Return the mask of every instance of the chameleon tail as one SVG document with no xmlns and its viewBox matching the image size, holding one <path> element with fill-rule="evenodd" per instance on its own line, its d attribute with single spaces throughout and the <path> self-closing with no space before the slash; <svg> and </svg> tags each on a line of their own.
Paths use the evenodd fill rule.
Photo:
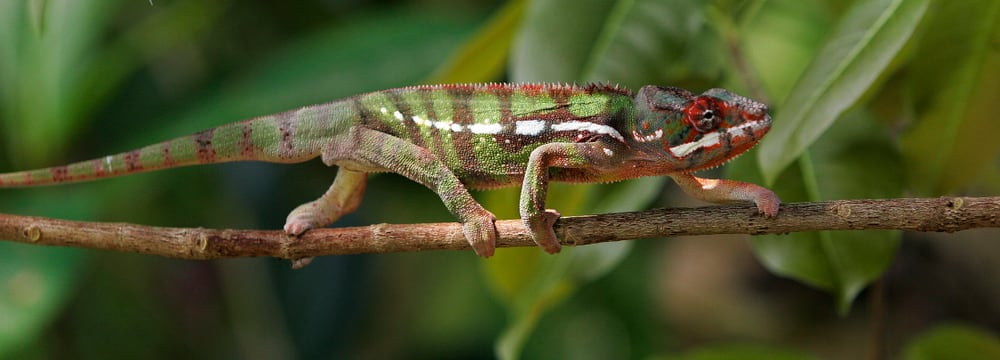
<svg viewBox="0 0 1000 360">
<path fill-rule="evenodd" d="M 0 188 L 38 186 L 85 181 L 191 165 L 241 161 L 260 161 L 282 163 L 302 162 L 316 157 L 320 154 L 322 139 L 328 139 L 339 129 L 349 127 L 349 119 L 345 119 L 341 104 L 329 103 L 232 123 L 126 152 L 60 166 L 0 174 Z"/>
</svg>

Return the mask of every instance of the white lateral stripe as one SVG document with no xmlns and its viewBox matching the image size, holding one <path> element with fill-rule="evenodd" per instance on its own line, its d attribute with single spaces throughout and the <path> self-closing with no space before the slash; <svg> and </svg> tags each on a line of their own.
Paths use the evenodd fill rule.
<svg viewBox="0 0 1000 360">
<path fill-rule="evenodd" d="M 522 135 L 537 135 L 543 132 L 545 128 L 545 122 L 541 120 L 525 120 L 521 121 L 517 121 L 515 124 L 515 134 Z"/>
<path fill-rule="evenodd" d="M 467 126 L 470 132 L 477 134 L 497 134 L 501 132 L 503 126 L 500 124 L 472 124 Z"/>
<path fill-rule="evenodd" d="M 681 144 L 670 148 L 670 152 L 674 154 L 677 157 L 685 157 L 700 148 L 713 146 L 719 143 L 719 134 L 716 132 L 712 132 L 693 142 Z"/>
<path fill-rule="evenodd" d="M 420 115 L 415 115 L 410 118 L 415 124 L 419 126 L 432 127 L 436 129 L 443 130 L 450 130 L 454 132 L 460 132 L 463 130 L 463 126 L 459 124 L 455 124 L 451 122 L 443 121 L 435 121 L 432 119 L 423 119 Z"/>
<path fill-rule="evenodd" d="M 671 147 L 669 151 L 677 157 L 684 157 L 689 155 L 698 149 L 714 146 L 719 144 L 719 132 L 712 132 L 693 142 L 679 145 Z M 744 129 L 750 128 L 753 129 L 761 124 L 758 122 L 749 122 L 744 124 L 726 129 L 726 134 L 733 136 L 744 136 Z"/>
<path fill-rule="evenodd" d="M 550 127 L 554 131 L 586 131 L 599 134 L 606 134 L 620 141 L 624 142 L 624 138 L 622 136 L 617 130 L 610 126 L 588 122 L 580 121 L 569 121 L 566 122 L 554 124 Z"/>
</svg>

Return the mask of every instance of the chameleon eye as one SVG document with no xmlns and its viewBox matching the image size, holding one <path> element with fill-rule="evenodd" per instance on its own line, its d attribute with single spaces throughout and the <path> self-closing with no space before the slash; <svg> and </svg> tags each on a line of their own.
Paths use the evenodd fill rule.
<svg viewBox="0 0 1000 360">
<path fill-rule="evenodd" d="M 711 131 L 717 127 L 721 121 L 720 115 L 712 101 L 704 98 L 700 98 L 695 100 L 693 104 L 686 111 L 686 121 L 699 132 L 703 133 Z"/>
<path fill-rule="evenodd" d="M 712 110 L 705 110 L 702 114 L 702 121 L 713 121 L 715 117 L 715 112 Z"/>
</svg>

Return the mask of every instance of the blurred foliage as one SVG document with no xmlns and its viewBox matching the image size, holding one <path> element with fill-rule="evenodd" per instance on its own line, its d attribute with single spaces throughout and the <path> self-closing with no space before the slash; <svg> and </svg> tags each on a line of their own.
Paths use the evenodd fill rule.
<svg viewBox="0 0 1000 360">
<path fill-rule="evenodd" d="M 613 82 L 634 88 L 646 84 L 668 84 L 696 90 L 723 86 L 770 103 L 775 127 L 756 152 L 727 165 L 728 177 L 769 184 L 787 202 L 848 198 L 988 194 L 1000 192 L 1000 127 L 990 111 L 1000 94 L 1000 2 L 924 0 L 712 0 L 530 0 L 469 2 L 454 0 L 319 0 L 284 3 L 213 0 L 135 1 L 9 0 L 0 5 L 0 170 L 16 170 L 96 157 L 232 121 L 369 91 L 420 83 L 508 81 Z M 287 264 L 270 258 L 193 262 L 134 255 L 0 243 L 0 358 L 290 358 L 294 357 L 527 358 L 835 358 L 888 355 L 922 359 L 965 354 L 973 356 L 996 352 L 1000 327 L 1000 246 L 997 231 L 973 231 L 943 236 L 882 231 L 801 233 L 753 238 L 749 243 L 722 237 L 617 243 L 566 249 L 556 257 L 531 249 L 504 249 L 488 261 L 460 252 L 321 258 L 303 270 L 291 271 Z M 177 226 L 280 228 L 287 211 L 324 191 L 335 173 L 317 161 L 294 166 L 248 163 L 189 168 L 49 189 L 4 190 L 0 211 L 62 218 Z M 608 185 L 553 185 L 549 205 L 568 215 L 691 203 L 658 177 Z M 337 225 L 448 220 L 435 194 L 395 175 L 374 176 L 361 208 Z M 475 194 L 501 218 L 516 218 L 517 188 Z M 972 325 L 934 327 L 945 318 Z"/>
<path fill-rule="evenodd" d="M 1000 357 L 1000 339 L 996 335 L 984 330 L 962 325 L 946 324 L 920 335 L 905 349 L 903 358 L 911 360 L 958 359 L 983 359 Z"/>
</svg>

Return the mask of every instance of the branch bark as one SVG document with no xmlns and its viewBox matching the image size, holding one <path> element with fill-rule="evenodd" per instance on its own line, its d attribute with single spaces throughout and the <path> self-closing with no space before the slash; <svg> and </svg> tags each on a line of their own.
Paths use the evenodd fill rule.
<svg viewBox="0 0 1000 360">
<path fill-rule="evenodd" d="M 768 219 L 759 215 L 753 205 L 714 206 L 694 208 L 657 209 L 637 212 L 565 217 L 556 222 L 555 230 L 564 245 L 576 246 L 614 241 L 686 235 L 733 234 L 781 234 L 799 231 L 888 229 L 930 232 L 953 232 L 972 228 L 1000 227 L 1000 197 L 942 197 L 901 199 L 853 200 L 783 204 L 777 217 Z M 122 223 L 83 222 L 0 214 L 0 239 L 31 244 L 111 250 L 187 259 L 210 259 L 267 256 L 293 260 L 330 255 L 469 249 L 459 223 L 405 224 L 382 224 L 360 227 L 331 228 L 312 230 L 298 238 L 287 235 L 281 231 L 154 227 Z M 503 220 L 496 223 L 499 234 L 498 247 L 535 246 L 520 220 Z"/>
</svg>

